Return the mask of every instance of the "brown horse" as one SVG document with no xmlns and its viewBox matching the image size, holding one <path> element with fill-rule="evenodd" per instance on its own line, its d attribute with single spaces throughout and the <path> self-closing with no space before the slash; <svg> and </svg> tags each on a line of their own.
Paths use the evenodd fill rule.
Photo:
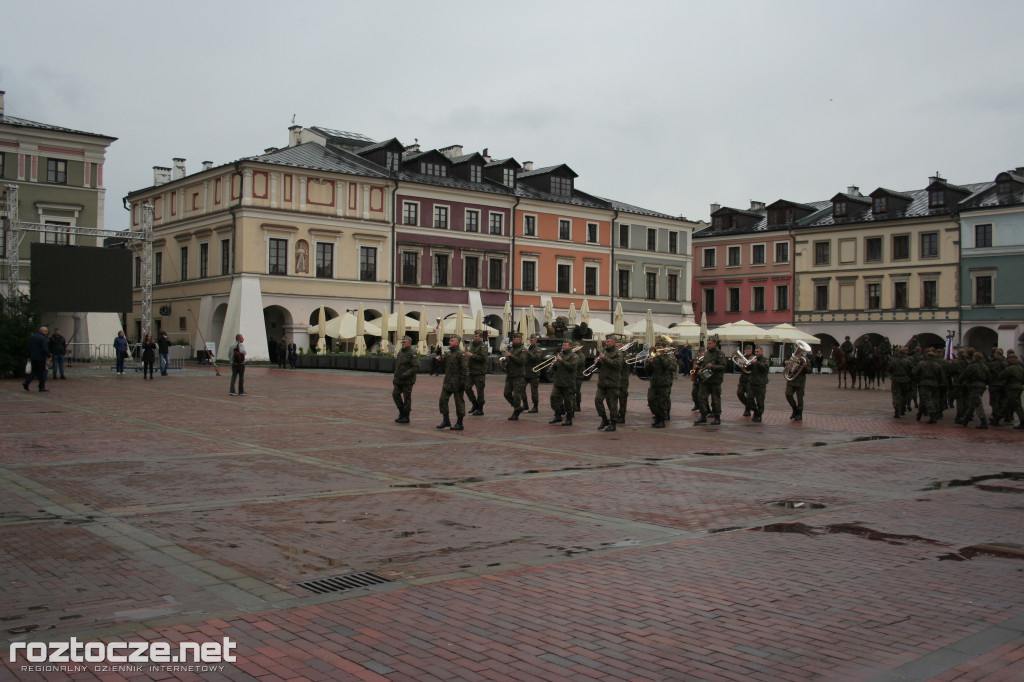
<svg viewBox="0 0 1024 682">
<path fill-rule="evenodd" d="M 849 388 L 855 388 L 857 383 L 858 374 L 854 362 L 848 359 L 845 352 L 838 346 L 834 346 L 831 351 L 830 359 L 834 362 L 838 377 L 837 388 L 847 387 L 845 384 L 846 375 L 850 376 L 850 383 Z"/>
</svg>

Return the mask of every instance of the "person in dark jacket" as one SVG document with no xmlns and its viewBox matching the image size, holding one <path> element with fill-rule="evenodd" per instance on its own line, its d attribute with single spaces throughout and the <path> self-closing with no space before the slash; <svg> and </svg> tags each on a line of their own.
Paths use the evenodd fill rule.
<svg viewBox="0 0 1024 682">
<path fill-rule="evenodd" d="M 48 347 L 51 355 L 53 379 L 58 379 L 58 368 L 61 380 L 65 379 L 64 368 L 64 363 L 67 350 L 67 339 L 62 336 L 59 328 L 55 328 L 53 335 L 49 338 Z"/>
<path fill-rule="evenodd" d="M 409 423 L 409 416 L 411 412 L 411 396 L 413 387 L 416 381 L 419 365 L 419 360 L 412 346 L 412 339 L 408 336 L 404 336 L 401 342 L 401 348 L 396 357 L 393 381 L 393 399 L 400 415 L 394 422 L 399 423 Z"/>
<path fill-rule="evenodd" d="M 29 358 L 31 365 L 31 372 L 23 383 L 23 387 L 27 392 L 33 378 L 37 379 L 39 392 L 49 392 L 45 387 L 47 376 L 46 362 L 51 358 L 47 336 L 48 330 L 47 326 L 42 326 L 36 333 L 31 336 L 29 343 Z"/>
<path fill-rule="evenodd" d="M 605 340 L 605 351 L 595 359 L 594 364 L 598 364 L 598 385 L 595 396 L 595 406 L 601 422 L 597 430 L 609 432 L 615 431 L 618 420 L 619 390 L 621 383 L 621 373 L 624 362 L 623 356 L 619 353 L 615 335 L 608 335 Z"/>
<path fill-rule="evenodd" d="M 158 350 L 160 374 L 167 377 L 169 365 L 169 351 L 170 343 L 168 335 L 166 331 L 161 331 L 156 342 Z"/>
<path fill-rule="evenodd" d="M 470 415 L 481 416 L 485 415 L 483 409 L 485 401 L 484 393 L 489 361 L 489 348 L 485 340 L 485 331 L 476 329 L 470 347 L 465 351 L 468 364 L 469 377 L 465 394 L 470 400 L 472 409 L 470 411 Z"/>
<path fill-rule="evenodd" d="M 1004 381 L 1001 375 L 1008 365 L 1007 361 L 1004 357 L 1002 349 L 996 347 L 992 352 L 992 358 L 987 364 L 990 379 L 989 390 L 991 413 L 991 425 L 998 426 L 1000 421 L 1004 416 L 1002 412 L 1004 393 Z"/>
<path fill-rule="evenodd" d="M 659 339 L 656 343 L 656 350 L 646 359 L 650 369 L 650 376 L 648 392 L 648 404 L 653 416 L 652 428 L 665 428 L 665 422 L 668 417 L 671 403 L 671 389 L 678 370 L 675 355 L 666 341 Z"/>
<path fill-rule="evenodd" d="M 284 369 L 288 367 L 288 342 L 286 336 L 282 335 L 281 339 L 277 344 L 277 359 L 279 368 Z"/>
<path fill-rule="evenodd" d="M 945 383 L 945 376 L 944 369 L 937 359 L 934 349 L 929 348 L 925 354 L 925 359 L 914 366 L 911 375 L 918 385 L 921 395 L 917 417 L 919 421 L 925 413 L 929 416 L 928 424 L 935 424 L 941 412 L 940 399 L 940 389 Z"/>
<path fill-rule="evenodd" d="M 524 376 L 525 386 L 530 387 L 530 392 L 526 398 L 532 397 L 533 407 L 527 411 L 531 413 L 537 413 L 539 410 L 539 392 L 540 374 L 533 371 L 533 368 L 543 360 L 542 351 L 538 344 L 539 338 L 537 334 L 531 334 L 528 340 L 529 342 L 525 352 L 526 360 L 524 367 Z M 523 407 L 526 407 L 528 401 L 524 401 Z"/>
<path fill-rule="evenodd" d="M 527 361 L 526 350 L 523 344 L 521 334 L 514 334 L 512 344 L 507 350 L 504 356 L 506 360 L 506 378 L 504 396 L 506 400 L 514 410 L 508 420 L 513 421 L 518 420 L 521 413 L 527 410 L 528 404 L 525 388 L 525 366 Z"/>
<path fill-rule="evenodd" d="M 150 380 L 154 380 L 154 365 L 156 361 L 157 344 L 152 340 L 152 335 L 147 333 L 142 345 L 143 379 L 147 379 L 147 373 Z"/>
<path fill-rule="evenodd" d="M 750 391 L 753 411 L 752 422 L 761 422 L 765 407 L 766 389 L 769 382 L 770 365 L 768 359 L 764 357 L 762 348 L 758 345 L 754 350 L 756 361 L 751 365 L 750 380 Z"/>
<path fill-rule="evenodd" d="M 889 356 L 887 368 L 891 378 L 891 386 L 892 402 L 894 410 L 894 418 L 899 418 L 906 413 L 907 406 L 910 400 L 911 372 L 910 362 L 907 358 L 906 347 L 897 347 L 895 355 Z"/>
<path fill-rule="evenodd" d="M 584 359 L 572 350 L 571 342 L 566 338 L 562 344 L 562 350 L 556 357 L 551 367 L 552 381 L 553 386 L 550 396 L 550 403 L 555 415 L 549 424 L 556 424 L 560 423 L 564 426 L 571 426 L 575 407 L 575 386 L 577 365 L 583 363 Z"/>
<path fill-rule="evenodd" d="M 117 336 L 113 342 L 113 346 L 116 358 L 116 367 L 118 375 L 124 375 L 124 361 L 128 354 L 128 343 L 123 331 L 119 331 Z"/>
<path fill-rule="evenodd" d="M 1019 361 L 1015 350 L 1011 349 L 1006 353 L 1007 366 L 1002 373 L 1004 388 L 1002 416 L 1006 419 L 1008 425 L 1012 423 L 1015 414 L 1019 420 L 1018 426 L 1012 427 L 1016 430 L 1024 430 L 1024 408 L 1021 403 L 1022 388 L 1024 388 L 1024 366 Z"/>
</svg>

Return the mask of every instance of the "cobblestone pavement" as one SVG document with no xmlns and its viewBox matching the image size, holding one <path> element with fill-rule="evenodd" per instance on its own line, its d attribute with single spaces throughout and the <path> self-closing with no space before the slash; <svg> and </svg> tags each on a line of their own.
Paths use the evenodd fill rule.
<svg viewBox="0 0 1024 682">
<path fill-rule="evenodd" d="M 650 429 L 645 383 L 634 379 L 626 424 L 614 433 L 597 432 L 592 383 L 585 384 L 584 409 L 570 429 L 550 424 L 545 385 L 541 412 L 510 423 L 499 376 L 489 377 L 485 417 L 466 417 L 466 431 L 435 430 L 440 378 L 420 376 L 410 425 L 395 425 L 388 375 L 249 367 L 245 396 L 227 396 L 228 377 L 194 367 L 154 381 L 78 367 L 43 396 L 13 381 L 0 383 L 0 626 L 7 643 L 86 641 L 208 642 L 231 638 L 238 660 L 205 670 L 171 665 L 32 664 L 5 656 L 0 679 L 405 680 L 1024 680 L 1024 431 L 955 427 L 949 414 L 938 426 L 892 416 L 888 390 L 837 389 L 834 377 L 811 376 L 803 422 L 790 421 L 781 377 L 772 376 L 764 423 L 744 419 L 734 397 L 736 376 L 726 376 L 722 426 L 694 426 L 687 381 L 677 384 L 672 419 L 665 430 Z M 390 582 L 316 595 L 298 583 L 367 571 Z"/>
</svg>

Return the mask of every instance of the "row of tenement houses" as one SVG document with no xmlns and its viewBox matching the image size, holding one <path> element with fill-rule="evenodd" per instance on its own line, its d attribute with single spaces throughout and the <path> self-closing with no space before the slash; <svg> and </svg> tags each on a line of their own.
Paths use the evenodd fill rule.
<svg viewBox="0 0 1024 682">
<path fill-rule="evenodd" d="M 829 343 L 870 333 L 903 344 L 914 334 L 927 343 L 940 343 L 950 330 L 975 347 L 1021 347 L 1023 323 L 1024 183 L 1019 169 L 976 184 L 955 185 L 935 176 L 924 189 L 905 192 L 879 188 L 866 197 L 854 186 L 828 200 L 805 203 L 784 200 L 737 209 L 712 205 L 711 226 L 586 193 L 577 187 L 577 175 L 567 164 L 541 166 L 452 146 L 433 150 L 326 128 L 291 126 L 287 146 L 220 166 L 205 161 L 199 171 L 188 174 L 184 159 L 175 159 L 172 167 L 154 167 L 152 185 L 128 194 L 129 227 L 140 228 L 144 202 L 154 207 L 154 327 L 193 345 L 212 339 L 222 353 L 237 330 L 245 333 L 253 358 L 268 357 L 267 340 L 285 335 L 304 345 L 323 305 L 329 318 L 363 306 L 368 321 L 395 311 L 400 301 L 411 318 L 425 308 L 431 326 L 461 306 L 499 330 L 506 301 L 518 310 L 551 302 L 558 315 L 586 300 L 594 316 L 607 320 L 620 303 L 629 322 L 651 310 L 655 321 L 666 325 L 707 315 L 710 326 L 742 319 L 765 325 L 789 322 Z M 0 93 L 0 176 L 20 186 L 21 220 L 103 227 L 103 160 L 112 138 L 4 116 Z M 107 343 L 112 335 L 102 316 L 69 313 L 48 321 L 74 330 L 78 342 Z M 135 293 L 136 306 L 123 320 L 129 337 L 139 336 L 141 291 Z M 29 237 L 19 253 L 27 280 Z M 136 286 L 141 280 L 141 261 L 135 258 Z"/>
</svg>

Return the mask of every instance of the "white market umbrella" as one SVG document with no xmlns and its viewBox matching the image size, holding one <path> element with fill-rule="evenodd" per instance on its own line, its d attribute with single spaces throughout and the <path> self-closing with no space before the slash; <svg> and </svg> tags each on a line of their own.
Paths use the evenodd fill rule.
<svg viewBox="0 0 1024 682">
<path fill-rule="evenodd" d="M 342 340 L 354 339 L 357 335 L 358 322 L 356 316 L 351 313 L 346 313 L 345 315 L 335 317 L 327 321 L 325 328 L 325 335 L 334 338 Z M 373 324 L 368 322 L 364 322 L 364 333 L 372 335 L 380 335 L 380 328 Z M 310 327 L 310 333 L 314 333 L 315 327 Z"/>
<path fill-rule="evenodd" d="M 429 349 L 427 341 L 427 318 L 425 306 L 421 306 L 420 317 L 418 329 L 418 334 L 417 353 L 421 355 L 426 355 L 429 353 Z"/>
<path fill-rule="evenodd" d="M 389 316 L 385 315 L 381 319 L 380 327 L 381 331 L 380 335 L 379 352 L 386 354 L 390 353 L 389 332 L 390 334 Z"/>
<path fill-rule="evenodd" d="M 366 332 L 365 327 L 364 311 L 363 304 L 360 303 L 357 313 L 354 348 L 354 355 L 361 356 L 366 353 L 366 348 L 364 336 Z"/>
<path fill-rule="evenodd" d="M 572 327 L 577 325 L 577 313 L 574 302 L 571 302 L 570 305 L 567 318 L 567 322 L 568 326 Z"/>
<path fill-rule="evenodd" d="M 551 299 L 547 299 L 544 306 L 544 321 L 545 325 L 553 325 L 554 319 L 554 314 L 553 305 Z"/>
<path fill-rule="evenodd" d="M 524 334 L 524 338 L 528 339 L 532 335 L 536 333 L 535 325 L 536 325 L 535 309 L 532 304 L 529 308 L 529 315 L 527 321 L 527 326 L 528 328 Z"/>
<path fill-rule="evenodd" d="M 768 331 L 743 319 L 718 328 L 711 332 L 718 335 L 720 340 L 741 342 L 748 341 L 752 342 L 774 340 Z"/>
<path fill-rule="evenodd" d="M 461 338 L 465 336 L 467 327 L 471 326 L 475 323 L 472 318 L 465 314 L 460 318 L 457 313 L 441 321 L 440 331 L 442 335 L 446 334 L 457 335 Z M 480 328 L 489 335 L 496 335 L 499 331 L 483 323 Z"/>
<path fill-rule="evenodd" d="M 699 348 L 703 349 L 706 348 L 706 342 L 708 335 L 707 325 L 706 312 L 702 312 L 700 327 L 699 340 Z"/>
<path fill-rule="evenodd" d="M 589 303 L 588 299 L 584 299 L 581 306 L 580 315 L 581 323 L 586 324 L 592 328 L 590 314 L 590 310 Z"/>
<path fill-rule="evenodd" d="M 590 321 L 588 325 L 596 338 L 602 337 L 615 331 L 615 326 L 608 322 L 598 318 L 595 318 Z"/>
<path fill-rule="evenodd" d="M 669 325 L 668 334 L 678 344 L 686 344 L 699 343 L 701 330 L 700 325 L 694 322 L 685 322 Z"/>
<path fill-rule="evenodd" d="M 617 302 L 613 317 L 614 333 L 619 334 L 625 334 L 625 325 L 621 303 L 622 302 Z"/>
<path fill-rule="evenodd" d="M 779 324 L 765 331 L 772 340 L 794 342 L 797 340 L 801 340 L 811 344 L 820 344 L 821 340 L 809 334 L 803 332 L 792 325 L 788 324 Z"/>
</svg>

